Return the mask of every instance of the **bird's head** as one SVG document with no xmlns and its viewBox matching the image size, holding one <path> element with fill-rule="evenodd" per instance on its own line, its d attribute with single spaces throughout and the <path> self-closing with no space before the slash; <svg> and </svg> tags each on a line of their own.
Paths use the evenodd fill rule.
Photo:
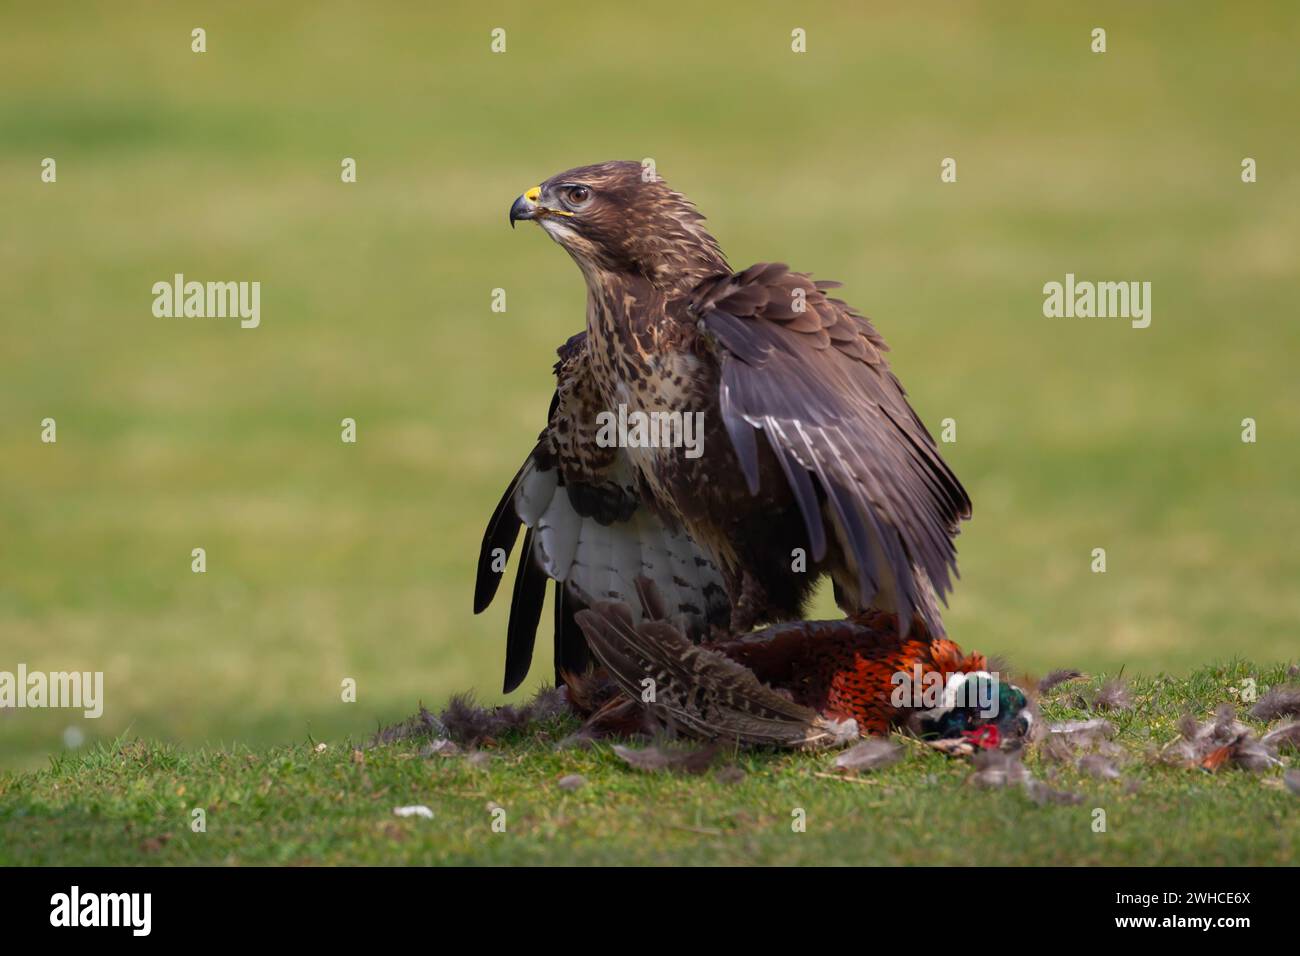
<svg viewBox="0 0 1300 956">
<path fill-rule="evenodd" d="M 963 738 L 984 749 L 1014 746 L 1029 735 L 1033 721 L 1033 711 L 1024 692 L 1009 681 L 1001 680 L 997 674 L 981 670 L 968 673 L 951 675 L 940 706 L 920 714 L 919 728 L 922 736 L 943 739 Z"/>
<path fill-rule="evenodd" d="M 590 281 L 604 274 L 641 275 L 657 285 L 693 282 L 728 268 L 716 242 L 703 226 L 703 217 L 688 199 L 668 187 L 652 166 L 625 160 L 575 168 L 556 175 L 523 193 L 511 206 L 509 217 L 511 225 L 520 220 L 534 221 L 569 252 Z"/>
</svg>

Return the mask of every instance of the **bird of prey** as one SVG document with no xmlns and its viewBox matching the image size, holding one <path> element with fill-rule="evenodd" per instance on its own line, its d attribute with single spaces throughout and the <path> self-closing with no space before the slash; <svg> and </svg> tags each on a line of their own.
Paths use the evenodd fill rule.
<svg viewBox="0 0 1300 956">
<path fill-rule="evenodd" d="M 956 570 L 954 537 L 971 501 L 910 405 L 884 354 L 888 348 L 869 320 L 827 291 L 839 286 L 770 262 L 734 272 L 693 204 L 640 162 L 608 162 L 564 171 L 522 194 L 510 207 L 509 222 L 533 221 L 571 255 L 587 284 L 586 328 L 559 348 L 555 390 L 544 430 L 499 503 L 483 536 L 475 595 L 476 614 L 491 603 L 521 526 L 526 528 L 507 628 L 505 691 L 517 688 L 529 671 L 547 580 L 555 581 L 555 662 L 557 677 L 585 669 L 589 654 L 575 615 L 596 601 L 622 600 L 639 616 L 634 582 L 644 576 L 658 589 L 669 618 L 690 641 L 745 633 L 761 624 L 799 619 L 819 578 L 831 576 L 838 605 L 850 616 L 873 609 L 895 616 L 901 635 L 918 621 L 933 638 L 944 634 L 938 608 Z M 682 447 L 685 426 L 700 422 L 695 448 Z M 612 415 L 652 427 L 610 429 Z"/>
</svg>

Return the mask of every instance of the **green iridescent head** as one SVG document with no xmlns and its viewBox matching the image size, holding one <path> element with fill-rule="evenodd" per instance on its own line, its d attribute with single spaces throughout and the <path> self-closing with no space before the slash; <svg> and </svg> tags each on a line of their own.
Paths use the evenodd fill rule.
<svg viewBox="0 0 1300 956">
<path fill-rule="evenodd" d="M 964 737 L 974 739 L 982 746 L 998 746 L 1026 737 L 1033 721 L 1026 696 L 1020 688 L 992 673 L 979 671 L 968 674 L 951 675 L 945 688 L 943 705 L 921 715 L 920 727 L 923 736 L 935 738 L 955 738 Z"/>
</svg>

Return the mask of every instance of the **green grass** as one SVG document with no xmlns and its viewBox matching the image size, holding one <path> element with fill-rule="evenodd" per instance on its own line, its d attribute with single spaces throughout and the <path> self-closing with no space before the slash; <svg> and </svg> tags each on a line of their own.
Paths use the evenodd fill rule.
<svg viewBox="0 0 1300 956">
<path fill-rule="evenodd" d="M 312 741 L 257 752 L 244 747 L 193 751 L 125 738 L 81 754 L 61 755 L 42 773 L 0 776 L 0 863 L 155 864 L 578 864 L 1259 865 L 1293 863 L 1300 850 L 1298 798 L 1281 786 L 1281 771 L 1210 773 L 1155 763 L 1149 752 L 1176 737 L 1175 723 L 1187 711 L 1204 717 L 1247 677 L 1255 677 L 1261 691 L 1285 676 L 1282 667 L 1262 669 L 1240 662 L 1179 677 L 1136 680 L 1134 709 L 1110 714 L 1129 758 L 1120 781 L 1099 781 L 1071 769 L 1054 773 L 1051 785 L 1084 795 L 1079 805 L 1037 805 L 1019 788 L 986 791 L 966 783 L 970 765 L 908 742 L 904 761 L 874 774 L 830 780 L 831 754 L 724 753 L 702 777 L 628 769 L 604 743 L 587 750 L 555 748 L 576 723 L 561 717 L 496 742 L 482 767 L 465 756 L 420 756 L 425 739 L 363 749 L 358 759 L 350 741 Z M 1054 720 L 1091 716 L 1077 708 L 1101 679 L 1060 689 L 1046 702 L 1045 717 Z M 395 818 L 393 807 L 414 804 L 430 806 L 434 819 Z M 557 781 L 570 773 L 587 778 L 578 790 L 561 789 Z M 1032 753 L 1026 763 L 1041 778 L 1055 771 Z M 191 832 L 193 809 L 206 813 L 206 832 Z M 505 832 L 492 831 L 494 807 L 505 810 Z M 795 809 L 805 810 L 806 832 L 791 829 Z M 716 773 L 729 765 L 744 771 L 733 783 Z M 1096 809 L 1105 810 L 1106 832 L 1093 831 Z"/>
</svg>

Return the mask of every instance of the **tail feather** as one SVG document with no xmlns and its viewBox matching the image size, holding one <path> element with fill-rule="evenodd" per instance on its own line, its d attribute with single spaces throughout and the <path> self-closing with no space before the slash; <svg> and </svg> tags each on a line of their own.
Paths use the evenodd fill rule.
<svg viewBox="0 0 1300 956">
<path fill-rule="evenodd" d="M 490 605 L 498 589 L 502 576 L 498 563 L 499 559 L 508 558 L 515 544 L 522 522 L 514 505 L 514 496 L 518 485 L 532 466 L 531 456 L 511 481 L 498 503 L 485 530 L 480 550 L 476 576 L 473 613 L 479 614 Z"/>
<path fill-rule="evenodd" d="M 583 634 L 576 622 L 575 615 L 586 607 L 582 599 L 565 587 L 564 582 L 556 581 L 553 593 L 554 615 L 554 664 L 556 687 L 566 685 L 568 681 L 566 675 L 582 675 L 589 668 L 590 656 Z"/>
<path fill-rule="evenodd" d="M 652 712 L 702 738 L 733 740 L 741 744 L 809 748 L 835 745 L 858 736 L 854 723 L 828 720 L 761 683 L 748 669 L 716 652 L 695 645 L 675 626 L 663 620 L 648 620 L 636 626 L 626 603 L 599 601 L 575 615 L 591 649 L 618 685 L 636 700 L 643 700 Z"/>
<path fill-rule="evenodd" d="M 530 528 L 526 533 L 518 569 L 507 628 L 507 640 L 505 673 L 503 692 L 509 693 L 518 687 L 527 676 L 530 667 L 538 625 L 544 601 L 547 577 L 534 558 L 533 551 L 534 530 Z"/>
</svg>

